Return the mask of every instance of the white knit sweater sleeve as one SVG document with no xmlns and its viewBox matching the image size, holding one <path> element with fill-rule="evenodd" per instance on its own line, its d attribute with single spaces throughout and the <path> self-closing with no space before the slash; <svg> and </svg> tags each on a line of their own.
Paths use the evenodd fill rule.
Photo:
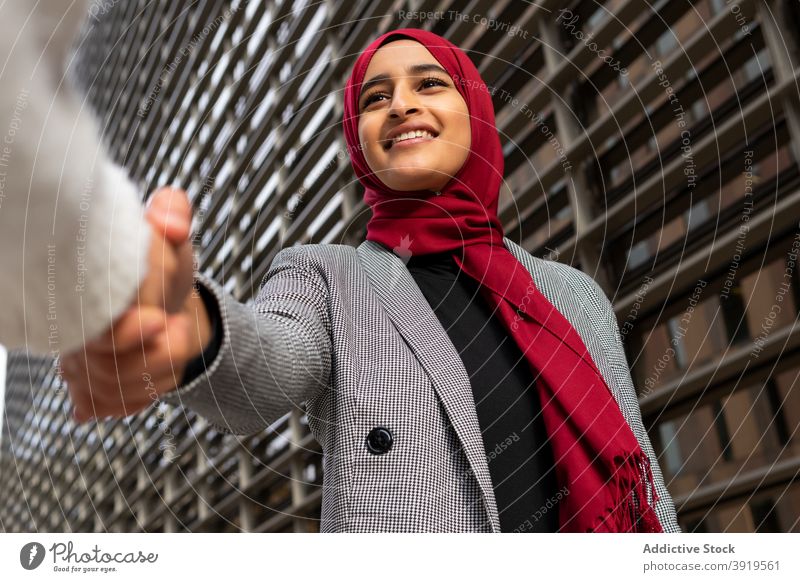
<svg viewBox="0 0 800 582">
<path fill-rule="evenodd" d="M 104 331 L 132 302 L 145 270 L 150 237 L 139 193 L 123 169 L 114 164 L 101 144 L 98 124 L 64 75 L 70 47 L 88 12 L 87 2 L 31 2 L 12 0 L 0 4 L 0 293 L 0 345 L 56 355 L 68 353 Z"/>
</svg>

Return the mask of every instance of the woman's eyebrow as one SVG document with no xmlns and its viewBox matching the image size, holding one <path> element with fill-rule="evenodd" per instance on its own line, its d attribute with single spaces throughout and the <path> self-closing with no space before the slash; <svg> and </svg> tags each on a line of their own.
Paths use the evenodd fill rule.
<svg viewBox="0 0 800 582">
<path fill-rule="evenodd" d="M 406 70 L 409 75 L 419 75 L 428 72 L 434 71 L 447 74 L 447 71 L 437 64 L 429 63 L 411 65 L 406 68 Z M 386 74 L 378 74 L 362 84 L 362 88 L 360 93 L 359 98 L 363 95 L 366 90 L 377 84 L 381 83 L 390 79 L 391 77 Z"/>
</svg>

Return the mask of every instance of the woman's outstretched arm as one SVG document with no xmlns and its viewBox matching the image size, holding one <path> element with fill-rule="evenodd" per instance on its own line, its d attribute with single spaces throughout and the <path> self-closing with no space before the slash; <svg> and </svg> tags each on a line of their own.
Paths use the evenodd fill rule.
<svg viewBox="0 0 800 582">
<path fill-rule="evenodd" d="M 218 320 L 219 348 L 211 361 L 204 362 L 205 371 L 184 385 L 163 395 L 163 400 L 176 405 L 183 404 L 203 416 L 219 431 L 237 434 L 248 434 L 265 428 L 293 407 L 298 406 L 328 385 L 331 363 L 330 322 L 327 306 L 327 287 L 322 277 L 305 259 L 301 249 L 294 247 L 279 251 L 266 275 L 253 305 L 244 305 L 225 293 L 220 285 L 206 276 L 198 275 L 197 283 L 213 302 L 211 318 Z"/>
<path fill-rule="evenodd" d="M 115 324 L 109 332 L 62 362 L 78 422 L 93 418 L 130 416 L 159 400 L 193 409 L 220 431 L 241 435 L 259 431 L 328 385 L 331 363 L 331 346 L 327 286 L 321 274 L 316 271 L 299 248 L 287 248 L 278 253 L 265 277 L 253 305 L 242 304 L 226 293 L 218 283 L 203 275 L 195 275 L 197 290 L 190 293 L 192 257 L 183 246 L 174 254 L 170 245 L 164 245 L 166 259 L 151 269 L 161 275 L 162 308 L 153 305 L 156 298 L 142 296 Z M 201 356 L 214 352 L 191 380 L 182 385 L 188 367 Z M 181 273 L 189 266 L 189 285 L 183 286 Z M 151 207 L 147 216 L 156 225 Z M 215 343 L 214 326 L 218 335 Z"/>
</svg>

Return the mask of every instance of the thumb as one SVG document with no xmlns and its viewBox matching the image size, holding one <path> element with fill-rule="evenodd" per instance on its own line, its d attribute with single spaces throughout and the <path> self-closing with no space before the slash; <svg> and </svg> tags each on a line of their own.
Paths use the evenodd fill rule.
<svg viewBox="0 0 800 582">
<path fill-rule="evenodd" d="M 176 246 L 185 242 L 189 239 L 192 217 L 192 208 L 186 192 L 178 188 L 164 187 L 155 191 L 151 198 L 146 211 L 146 218 L 157 235 L 163 235 L 167 241 Z"/>
</svg>

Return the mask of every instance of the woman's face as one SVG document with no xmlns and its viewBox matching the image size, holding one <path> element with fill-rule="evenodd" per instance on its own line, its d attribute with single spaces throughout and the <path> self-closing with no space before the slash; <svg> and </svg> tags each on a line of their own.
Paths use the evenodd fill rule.
<svg viewBox="0 0 800 582">
<path fill-rule="evenodd" d="M 412 191 L 421 190 L 440 191 L 460 169 L 468 157 L 471 145 L 470 117 L 466 103 L 454 85 L 450 76 L 423 45 L 413 40 L 403 39 L 388 43 L 375 52 L 366 71 L 359 101 L 359 138 L 368 166 L 386 186 L 397 191 Z"/>
</svg>

